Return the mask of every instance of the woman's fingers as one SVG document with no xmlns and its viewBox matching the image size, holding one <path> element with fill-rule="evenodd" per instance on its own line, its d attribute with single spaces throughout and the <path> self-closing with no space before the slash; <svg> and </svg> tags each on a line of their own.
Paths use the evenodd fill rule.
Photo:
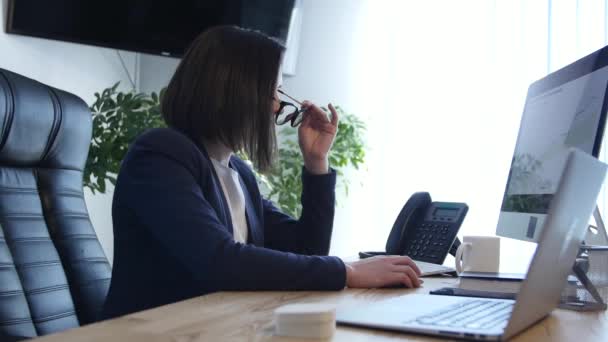
<svg viewBox="0 0 608 342">
<path fill-rule="evenodd" d="M 330 122 L 325 112 L 320 108 L 316 105 L 312 103 L 308 103 L 308 106 L 306 110 L 307 115 L 311 117 L 313 119 L 318 120 L 323 123 L 328 123 Z"/>
<path fill-rule="evenodd" d="M 410 266 L 415 272 L 419 277 L 421 274 L 421 272 L 419 268 L 416 264 L 410 257 L 406 256 L 391 256 L 388 258 L 392 258 L 392 260 L 393 264 L 398 265 L 403 265 Z"/>
<path fill-rule="evenodd" d="M 338 113 L 332 104 L 328 104 L 328 108 L 329 108 L 332 115 L 331 120 L 332 125 L 336 126 L 337 125 L 339 120 Z"/>
<path fill-rule="evenodd" d="M 328 104 L 328 107 L 331 114 L 331 118 L 329 118 L 325 111 L 313 103 L 308 101 L 303 101 L 301 108 L 303 111 L 301 115 L 305 115 L 305 118 L 309 117 L 314 120 L 315 119 L 319 120 L 319 122 L 323 123 L 327 123 L 332 125 L 337 126 L 339 119 L 338 113 L 335 108 L 332 104 Z"/>
<path fill-rule="evenodd" d="M 415 271 L 409 266 L 401 265 L 393 265 L 392 270 L 394 270 L 392 271 L 400 274 L 404 274 L 411 280 L 415 287 L 419 287 L 421 283 L 419 278 Z"/>
<path fill-rule="evenodd" d="M 413 260 L 406 256 L 390 256 L 385 259 L 389 264 L 389 270 L 397 274 L 400 280 L 399 283 L 403 284 L 408 287 L 420 287 L 422 281 L 419 279 L 420 271 Z"/>
<path fill-rule="evenodd" d="M 403 256 L 379 256 L 348 263 L 346 263 L 347 267 L 347 287 L 364 288 L 381 287 L 395 285 L 404 285 L 411 288 L 419 287 L 423 281 L 418 277 L 419 270 L 414 268 L 415 264 L 409 257 Z"/>
<path fill-rule="evenodd" d="M 411 281 L 414 287 L 420 287 L 420 279 L 419 279 L 417 274 L 416 273 L 413 269 L 408 267 L 405 273 L 405 274 Z"/>
<path fill-rule="evenodd" d="M 402 273 L 398 273 L 399 275 L 400 280 L 399 283 L 404 285 L 409 288 L 418 287 L 413 285 L 415 284 L 414 283 L 410 277 L 406 274 Z"/>
</svg>

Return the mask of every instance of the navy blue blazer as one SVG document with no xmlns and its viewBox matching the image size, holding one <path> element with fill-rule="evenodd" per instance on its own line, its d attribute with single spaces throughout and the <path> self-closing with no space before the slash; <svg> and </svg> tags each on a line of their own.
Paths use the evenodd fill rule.
<svg viewBox="0 0 608 342">
<path fill-rule="evenodd" d="M 262 199 L 252 170 L 238 157 L 231 157 L 230 166 L 239 173 L 245 195 L 249 243 L 243 244 L 234 241 L 230 213 L 217 176 L 206 151 L 180 132 L 172 129 L 153 129 L 140 136 L 131 146 L 122 164 L 115 189 L 112 209 L 114 232 L 114 261 L 111 283 L 102 318 L 110 318 L 217 291 L 230 290 L 339 290 L 345 287 L 346 271 L 343 262 L 338 258 L 328 256 L 334 213 L 336 171 L 325 175 L 312 175 L 303 170 L 302 216 L 298 221 L 282 213 L 269 201 Z"/>
</svg>

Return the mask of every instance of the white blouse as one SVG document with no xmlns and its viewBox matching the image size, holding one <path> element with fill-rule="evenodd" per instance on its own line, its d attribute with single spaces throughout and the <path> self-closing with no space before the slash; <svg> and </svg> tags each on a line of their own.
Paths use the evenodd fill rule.
<svg viewBox="0 0 608 342">
<path fill-rule="evenodd" d="M 233 237 L 236 242 L 247 243 L 248 235 L 248 228 L 246 216 L 246 211 L 244 194 L 238 173 L 229 167 L 229 160 L 233 152 L 222 144 L 205 143 L 204 145 L 208 152 L 213 166 L 219 178 L 222 190 L 227 201 L 233 227 Z"/>
</svg>

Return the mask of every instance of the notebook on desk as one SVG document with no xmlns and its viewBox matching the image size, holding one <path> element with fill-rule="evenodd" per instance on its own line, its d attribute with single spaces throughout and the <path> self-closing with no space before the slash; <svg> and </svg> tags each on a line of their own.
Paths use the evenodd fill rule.
<svg viewBox="0 0 608 342">
<path fill-rule="evenodd" d="M 606 164 L 580 151 L 569 150 L 567 161 L 543 228 L 537 249 L 516 300 L 411 294 L 398 297 L 367 306 L 353 309 L 340 308 L 337 313 L 337 322 L 341 324 L 403 331 L 450 337 L 484 340 L 497 340 L 508 339 L 548 315 L 558 304 L 562 288 L 565 283 L 587 228 L 587 224 L 606 174 Z"/>
<path fill-rule="evenodd" d="M 458 275 L 460 278 L 458 287 L 461 289 L 500 292 L 506 292 L 517 293 L 520 289 L 524 279 L 525 279 L 525 274 L 508 273 L 494 273 L 472 272 L 464 272 Z"/>
</svg>

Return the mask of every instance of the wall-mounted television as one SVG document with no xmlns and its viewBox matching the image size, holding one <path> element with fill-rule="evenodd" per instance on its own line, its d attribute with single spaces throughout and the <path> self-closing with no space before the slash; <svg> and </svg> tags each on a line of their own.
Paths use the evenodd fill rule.
<svg viewBox="0 0 608 342">
<path fill-rule="evenodd" d="M 212 26 L 225 24 L 257 29 L 284 42 L 288 39 L 289 28 L 295 0 L 9 0 L 6 31 L 10 33 L 100 46 L 132 51 L 176 57 L 181 57 L 192 40 L 200 33 Z"/>
</svg>

